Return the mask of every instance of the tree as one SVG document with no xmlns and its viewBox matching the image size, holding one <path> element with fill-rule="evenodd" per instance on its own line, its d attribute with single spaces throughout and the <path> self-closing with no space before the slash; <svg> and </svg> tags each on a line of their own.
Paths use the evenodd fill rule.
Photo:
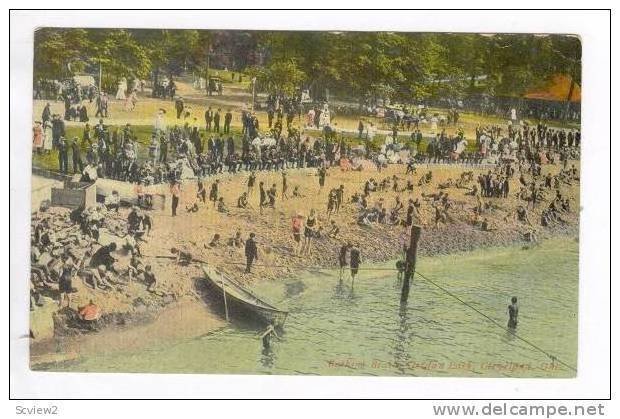
<svg viewBox="0 0 620 419">
<path fill-rule="evenodd" d="M 306 79 L 306 75 L 299 67 L 294 59 L 289 59 L 272 62 L 268 67 L 255 67 L 248 69 L 247 73 L 252 77 L 256 77 L 256 88 L 260 91 L 272 92 L 292 96 L 300 86 L 302 82 Z"/>
<path fill-rule="evenodd" d="M 578 37 L 565 35 L 417 33 L 369 32 L 293 32 L 271 31 L 260 32 L 148 29 L 79 29 L 43 28 L 35 32 L 34 78 L 64 78 L 85 70 L 103 67 L 105 88 L 114 88 L 119 78 L 146 78 L 152 73 L 156 81 L 161 71 L 170 77 L 190 70 L 204 75 L 209 61 L 238 68 L 252 62 L 259 64 L 246 70 L 256 78 L 259 90 L 291 94 L 301 87 L 309 88 L 313 97 L 320 100 L 327 89 L 342 97 L 374 102 L 387 99 L 407 102 L 428 99 L 459 99 L 474 93 L 520 97 L 529 90 L 543 86 L 557 74 L 565 74 L 571 77 L 571 86 L 566 95 L 569 100 L 576 84 L 581 82 L 581 46 Z M 475 82 L 482 76 L 485 80 L 483 84 Z"/>
<path fill-rule="evenodd" d="M 72 75 L 83 70 L 86 66 L 92 51 L 92 45 L 88 36 L 89 32 L 83 29 L 69 29 L 41 28 L 35 31 L 34 38 L 34 63 L 33 70 L 35 79 L 61 79 Z"/>
<path fill-rule="evenodd" d="M 103 67 L 103 74 L 102 87 L 106 90 L 112 90 L 116 87 L 118 80 L 124 77 L 128 79 L 132 79 L 137 78 L 141 79 L 148 78 L 151 70 L 151 61 L 146 48 L 138 42 L 130 31 L 122 29 L 118 30 L 109 30 L 105 29 L 93 33 L 93 61 L 100 63 Z"/>
</svg>

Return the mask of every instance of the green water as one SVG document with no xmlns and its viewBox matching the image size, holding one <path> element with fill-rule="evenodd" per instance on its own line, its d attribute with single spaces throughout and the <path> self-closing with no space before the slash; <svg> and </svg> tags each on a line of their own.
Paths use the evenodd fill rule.
<svg viewBox="0 0 620 419">
<path fill-rule="evenodd" d="M 348 276 L 340 286 L 337 271 L 312 272 L 302 279 L 284 283 L 263 283 L 256 287 L 257 291 L 271 301 L 287 308 L 290 312 L 281 340 L 273 342 L 270 351 L 263 350 L 256 329 L 236 323 L 201 337 L 162 344 L 132 353 L 119 352 L 82 358 L 76 362 L 55 366 L 53 370 L 111 372 L 294 374 L 331 375 L 485 376 L 490 377 L 572 377 L 574 372 L 551 361 L 544 355 L 416 275 L 406 310 L 400 308 L 399 289 L 394 272 L 386 270 L 361 271 L 352 290 Z M 574 239 L 551 240 L 526 251 L 520 247 L 488 250 L 444 257 L 420 258 L 417 270 L 503 325 L 507 323 L 507 306 L 512 295 L 519 297 L 520 313 L 517 334 L 572 366 L 577 365 L 578 244 Z M 387 264 L 375 267 L 392 267 Z"/>
</svg>

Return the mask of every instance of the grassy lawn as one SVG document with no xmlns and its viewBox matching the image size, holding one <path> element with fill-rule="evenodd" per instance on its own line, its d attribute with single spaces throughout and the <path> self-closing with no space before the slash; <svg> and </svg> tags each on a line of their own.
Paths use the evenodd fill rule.
<svg viewBox="0 0 620 419">
<path fill-rule="evenodd" d="M 204 125 L 204 113 L 209 106 L 214 110 L 220 109 L 224 114 L 229 108 L 233 114 L 232 126 L 241 128 L 241 110 L 243 106 L 250 107 L 251 97 L 248 89 L 241 89 L 242 85 L 250 82 L 245 80 L 240 86 L 238 82 L 226 83 L 232 77 L 232 72 L 221 70 L 211 70 L 211 74 L 215 75 L 215 71 L 225 82 L 224 95 L 206 96 L 205 92 L 196 91 L 187 81 L 178 80 L 179 92 L 185 99 L 186 106 L 191 108 L 192 118 L 196 118 L 197 125 Z M 168 125 L 172 126 L 177 122 L 174 101 L 150 98 L 146 92 L 138 94 L 138 101 L 134 110 L 125 110 L 125 102 L 115 100 L 114 95 L 110 97 L 109 107 L 110 117 L 104 121 L 110 126 L 130 123 L 134 126 L 147 126 L 152 125 L 159 108 L 166 111 Z M 451 125 L 445 128 L 448 135 L 455 134 L 458 128 L 463 129 L 466 138 L 470 140 L 475 138 L 475 130 L 478 125 L 498 124 L 506 126 L 508 120 L 503 117 L 491 115 L 483 116 L 467 112 L 461 112 L 458 126 Z M 346 131 L 356 131 L 360 117 L 335 113 L 332 117 L 332 126 L 337 132 Z M 383 118 L 362 116 L 363 121 L 372 122 L 379 130 L 386 130 L 390 127 Z M 43 108 L 48 101 L 34 100 L 33 121 L 40 119 Z M 558 121 L 553 121 L 547 124 L 557 128 L 579 128 L 579 123 L 565 123 Z M 91 121 L 91 125 L 95 125 L 98 118 L 94 117 L 96 110 L 96 104 L 85 102 Z M 53 113 L 64 114 L 64 107 L 62 102 L 49 101 Z M 267 115 L 265 111 L 256 111 L 261 128 L 267 126 Z M 432 135 L 430 124 L 420 124 L 420 129 L 425 136 Z M 305 115 L 300 118 L 295 118 L 293 122 L 300 129 L 305 123 Z M 448 110 L 431 108 L 428 113 L 445 115 Z M 82 125 L 70 121 L 67 125 Z M 534 124 L 538 121 L 528 121 Z"/>
</svg>

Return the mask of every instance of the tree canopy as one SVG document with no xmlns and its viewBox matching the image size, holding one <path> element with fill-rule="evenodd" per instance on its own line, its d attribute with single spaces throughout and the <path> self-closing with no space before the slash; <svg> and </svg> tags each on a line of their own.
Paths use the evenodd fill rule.
<svg viewBox="0 0 620 419">
<path fill-rule="evenodd" d="M 100 63 L 104 71 L 103 84 L 113 86 L 120 77 L 156 78 L 160 73 L 171 75 L 190 71 L 203 73 L 211 57 L 211 66 L 225 63 L 235 70 L 246 71 L 257 80 L 257 89 L 264 91 L 277 91 L 289 94 L 302 87 L 318 92 L 325 90 L 357 99 L 390 99 L 400 101 L 422 100 L 428 98 L 460 98 L 472 93 L 496 95 L 521 96 L 529 90 L 542 86 L 557 74 L 568 75 L 574 84 L 581 82 L 581 45 L 578 37 L 562 35 L 365 32 L 313 32 L 173 30 L 163 29 L 81 29 L 43 28 L 35 31 L 34 78 L 63 78 L 82 71 L 96 72 Z"/>
</svg>

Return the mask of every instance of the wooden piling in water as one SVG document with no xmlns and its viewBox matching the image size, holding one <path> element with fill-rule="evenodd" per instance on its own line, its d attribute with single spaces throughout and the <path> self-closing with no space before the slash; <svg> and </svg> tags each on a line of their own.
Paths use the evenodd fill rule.
<svg viewBox="0 0 620 419">
<path fill-rule="evenodd" d="M 223 298 L 224 302 L 225 316 L 227 322 L 229 321 L 229 317 L 227 301 L 226 294 L 225 285 L 223 281 L 223 279 L 221 282 L 222 286 Z"/>
<path fill-rule="evenodd" d="M 410 243 L 407 249 L 405 264 L 405 269 L 401 294 L 401 303 L 406 303 L 408 300 L 410 288 L 410 284 L 413 278 L 413 275 L 415 271 L 418 244 L 421 234 L 421 226 L 412 224 L 411 231 Z"/>
</svg>

